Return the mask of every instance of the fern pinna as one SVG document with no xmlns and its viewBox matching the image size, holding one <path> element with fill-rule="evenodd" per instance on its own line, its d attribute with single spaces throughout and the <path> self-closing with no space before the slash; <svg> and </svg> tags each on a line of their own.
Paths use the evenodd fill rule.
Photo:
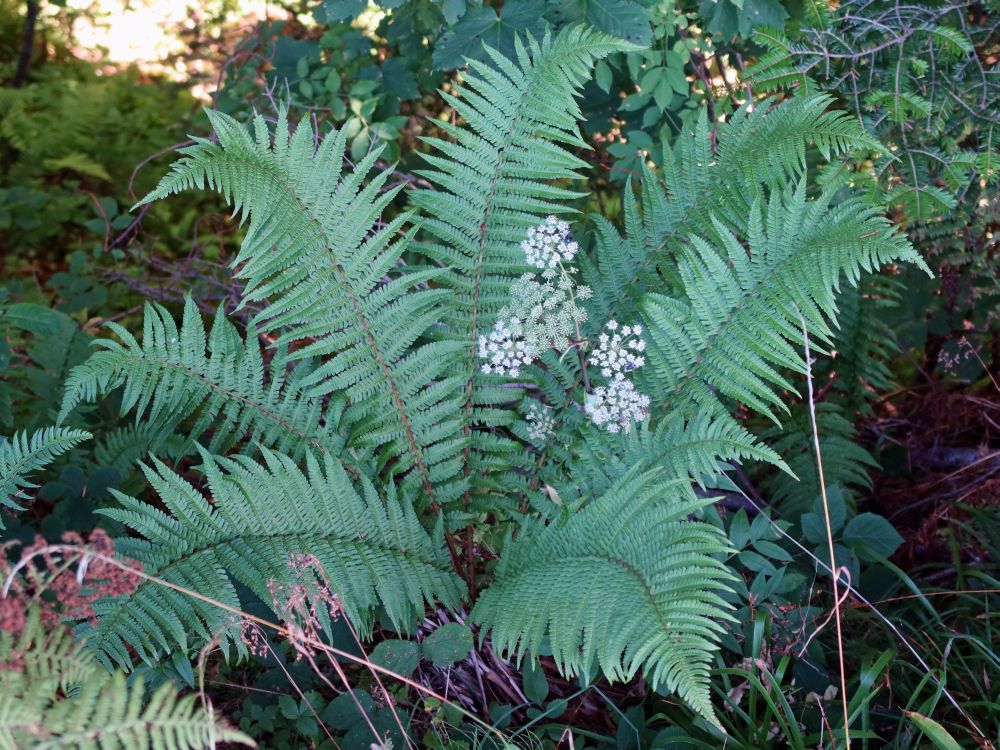
<svg viewBox="0 0 1000 750">
<path fill-rule="evenodd" d="M 702 514 L 711 494 L 733 462 L 754 458 L 789 472 L 788 463 L 730 415 L 741 403 L 778 423 L 804 366 L 799 350 L 804 325 L 819 344 L 835 341 L 839 287 L 886 263 L 920 260 L 877 212 L 834 181 L 809 197 L 809 167 L 874 143 L 853 120 L 829 111 L 830 99 L 811 97 L 744 108 L 719 133 L 715 150 L 706 118 L 667 152 L 661 174 L 646 168 L 639 197 L 628 187 L 623 201 L 625 234 L 599 216 L 590 246 L 581 247 L 568 223 L 582 170 L 575 96 L 595 60 L 626 45 L 605 35 L 578 27 L 517 43 L 513 60 L 489 50 L 490 63 L 472 63 L 459 93 L 443 95 L 464 124 L 438 123 L 449 139 L 428 139 L 429 189 L 411 192 L 412 210 L 382 221 L 398 193 L 390 169 L 374 170 L 380 150 L 345 168 L 345 130 L 320 137 L 306 121 L 293 128 L 283 110 L 272 128 L 259 116 L 247 128 L 226 115 L 211 113 L 216 139 L 197 138 L 146 202 L 192 187 L 218 190 L 248 225 L 233 266 L 258 314 L 242 338 L 220 312 L 209 335 L 190 302 L 179 330 L 162 308 L 148 307 L 142 343 L 120 328 L 68 381 L 63 418 L 80 402 L 122 387 L 124 408 L 180 434 L 186 450 L 197 450 L 213 501 L 155 457 L 143 469 L 163 508 L 123 495 L 108 514 L 137 533 L 119 547 L 159 577 L 237 608 L 237 582 L 266 602 L 265 581 L 283 577 L 290 553 L 312 554 L 327 570 L 348 617 L 366 633 L 378 606 L 399 626 L 431 601 L 457 608 L 466 597 L 483 636 L 501 651 L 536 657 L 547 643 L 563 673 L 626 679 L 638 673 L 676 693 L 714 724 L 708 670 L 727 616 L 726 539 Z M 132 666 L 126 642 L 148 663 L 219 635 L 242 648 L 224 613 L 147 582 L 133 596 L 101 604 L 88 640 L 106 659 Z M 477 523 L 497 565 L 479 566 L 471 532 L 460 550 L 454 532 Z"/>
</svg>

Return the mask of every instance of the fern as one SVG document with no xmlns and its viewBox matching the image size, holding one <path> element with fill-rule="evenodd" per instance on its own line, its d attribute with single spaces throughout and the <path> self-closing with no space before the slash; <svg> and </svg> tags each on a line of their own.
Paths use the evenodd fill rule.
<svg viewBox="0 0 1000 750">
<path fill-rule="evenodd" d="M 425 139 L 439 153 L 424 155 L 431 168 L 420 173 L 438 188 L 412 192 L 412 200 L 426 217 L 421 225 L 428 238 L 418 247 L 432 262 L 449 268 L 438 281 L 453 291 L 456 308 L 448 320 L 447 338 L 465 353 L 454 369 L 463 384 L 464 433 L 472 441 L 464 452 L 464 476 L 475 477 L 477 487 L 509 488 L 520 480 L 513 472 L 503 472 L 487 484 L 485 474 L 517 458 L 518 445 L 496 435 L 497 429 L 511 425 L 511 391 L 500 386 L 500 378 L 482 374 L 476 369 L 475 346 L 479 334 L 491 326 L 500 308 L 507 304 L 509 284 L 526 268 L 519 244 L 528 228 L 539 223 L 539 217 L 567 212 L 567 202 L 583 194 L 548 183 L 553 180 L 574 180 L 585 163 L 570 152 L 569 148 L 588 148 L 576 130 L 580 113 L 574 98 L 587 78 L 593 63 L 611 53 L 634 48 L 629 43 L 583 27 L 572 27 L 554 37 L 547 34 L 540 40 L 516 41 L 514 61 L 486 46 L 492 66 L 470 59 L 459 98 L 443 92 L 442 96 L 467 125 L 437 124 L 455 140 Z"/>
<path fill-rule="evenodd" d="M 290 554 L 312 554 L 323 565 L 348 616 L 362 632 L 370 631 L 373 608 L 380 604 L 394 624 L 402 624 L 432 600 L 456 607 L 462 595 L 462 585 L 453 577 L 443 545 L 441 523 L 431 535 L 421 527 L 408 501 L 395 497 L 390 483 L 384 501 L 366 479 L 356 489 L 342 466 L 327 453 L 318 459 L 306 453 L 304 474 L 289 457 L 264 449 L 264 465 L 243 456 L 219 460 L 202 451 L 211 502 L 159 461 L 143 470 L 166 511 L 115 492 L 121 507 L 100 511 L 142 536 L 118 541 L 119 553 L 142 563 L 145 572 L 235 608 L 241 607 L 234 584 L 237 580 L 265 601 L 271 601 L 266 582 L 285 577 Z M 176 646 L 187 650 L 189 632 L 204 640 L 222 634 L 233 636 L 233 625 L 225 611 L 153 582 L 143 582 L 134 595 L 95 602 L 98 625 L 84 628 L 85 638 L 109 660 L 131 668 L 130 648 L 147 662 Z"/>
<path fill-rule="evenodd" d="M 749 253 L 722 221 L 712 217 L 718 246 L 696 236 L 677 260 L 684 295 L 650 294 L 643 305 L 652 344 L 649 355 L 656 376 L 645 380 L 649 393 L 688 414 L 702 408 L 724 414 L 726 409 L 719 396 L 728 396 L 776 420 L 774 409 L 787 410 L 780 390 L 795 390 L 781 369 L 804 373 L 806 366 L 796 347 L 801 346 L 803 323 L 811 335 L 829 343 L 832 336 L 831 322 L 837 318 L 836 295 L 842 276 L 855 285 L 863 272 L 900 260 L 923 264 L 912 248 L 876 210 L 853 198 L 831 208 L 832 189 L 827 189 L 815 200 L 807 201 L 804 181 L 796 189 L 773 193 L 766 205 L 756 202 L 750 208 L 746 229 Z"/>
<path fill-rule="evenodd" d="M 290 134 L 287 113 L 282 110 L 273 134 L 261 116 L 254 119 L 252 132 L 222 113 L 209 113 L 219 143 L 198 138 L 144 203 L 189 188 L 209 186 L 221 193 L 250 225 L 235 262 L 236 276 L 247 283 L 242 305 L 266 300 L 268 305 L 256 320 L 259 332 L 274 334 L 279 348 L 308 339 L 308 343 L 279 358 L 281 362 L 321 357 L 327 358 L 297 385 L 307 396 L 318 398 L 335 391 L 349 399 L 344 417 L 359 445 L 380 450 L 380 465 L 403 477 L 405 485 L 422 489 L 425 501 L 440 502 L 461 492 L 453 480 L 459 469 L 462 440 L 456 392 L 459 381 L 444 374 L 461 350 L 453 341 L 432 341 L 413 346 L 436 320 L 449 293 L 426 286 L 440 271 L 416 271 L 397 265 L 412 236 L 412 230 L 399 236 L 409 216 L 404 214 L 373 230 L 373 226 L 400 188 L 383 189 L 392 171 L 386 169 L 364 184 L 381 151 L 376 148 L 350 172 L 343 171 L 346 129 L 331 133 L 316 147 L 311 126 L 304 121 Z"/>
<path fill-rule="evenodd" d="M 276 359 L 267 379 L 265 363 L 253 325 L 243 340 L 220 312 L 207 338 L 197 306 L 188 297 L 179 331 L 169 313 L 160 306 L 146 305 L 143 340 L 141 344 L 125 328 L 113 323 L 108 326 L 121 342 L 105 338 L 96 341 L 101 350 L 70 372 L 66 382 L 59 419 L 61 423 L 81 403 L 123 387 L 122 414 L 130 411 L 161 439 L 151 441 L 148 448 L 153 450 L 185 420 L 194 418 L 186 432 L 189 445 L 211 430 L 210 451 L 223 454 L 244 437 L 292 455 L 301 455 L 306 449 L 339 453 L 345 440 L 339 435 L 339 403 L 335 400 L 325 407 L 321 398 L 309 395 L 301 383 L 307 367 L 296 368 L 288 378 L 283 371 L 281 357 Z"/>
<path fill-rule="evenodd" d="M 18 433 L 8 439 L 0 438 L 0 505 L 15 510 L 24 510 L 19 503 L 29 498 L 23 490 L 37 486 L 26 480 L 27 475 L 41 469 L 82 442 L 91 438 L 90 434 L 81 430 L 56 427 L 51 427 L 29 434 L 25 432 Z M 4 528 L 2 516 L 0 516 L 0 529 Z"/>
<path fill-rule="evenodd" d="M 724 235 L 716 236 L 716 221 L 743 235 L 754 204 L 766 202 L 766 189 L 800 181 L 806 174 L 812 148 L 829 162 L 851 151 L 878 151 L 882 148 L 849 115 L 830 109 L 831 97 L 813 94 L 777 104 L 766 100 L 740 109 L 717 133 L 717 149 L 713 150 L 713 137 L 704 110 L 693 130 L 683 133 L 672 147 L 665 147 L 662 173 L 644 170 L 641 209 L 627 188 L 624 202 L 626 238 L 617 238 L 609 226 L 599 223 L 598 241 L 591 268 L 583 266 L 585 280 L 594 290 L 594 305 L 601 309 L 615 309 L 623 316 L 639 310 L 645 290 L 662 287 L 664 278 L 671 284 L 680 284 L 674 264 L 693 234 L 707 234 L 712 241 L 724 242 Z"/>
<path fill-rule="evenodd" d="M 688 520 L 688 516 L 711 501 L 685 496 L 682 483 L 664 483 L 662 471 L 629 472 L 600 497 L 568 517 L 549 524 L 528 520 L 517 540 L 507 545 L 496 570 L 496 580 L 481 596 L 472 613 L 473 620 L 491 631 L 492 643 L 500 652 L 539 655 L 547 642 L 557 665 L 564 674 L 588 676 L 597 665 L 612 679 L 628 679 L 641 669 L 651 684 L 675 691 L 702 715 L 716 723 L 710 701 L 709 676 L 711 653 L 723 629 L 716 619 L 729 608 L 720 595 L 733 574 L 714 555 L 728 548 L 726 538 L 719 529 L 706 523 Z"/>
<path fill-rule="evenodd" d="M 148 747 L 162 750 L 214 748 L 220 742 L 254 746 L 253 741 L 243 733 L 233 730 L 210 712 L 196 705 L 196 695 L 180 698 L 169 681 L 148 697 L 141 680 L 129 684 L 121 672 L 110 674 L 60 626 L 48 632 L 41 624 L 37 607 L 28 610 L 25 627 L 19 636 L 0 631 L 0 707 L 0 750 L 58 748 L 143 750 Z"/>
<path fill-rule="evenodd" d="M 793 411 L 791 417 L 781 430 L 775 429 L 765 431 L 762 435 L 790 466 L 795 476 L 776 474 L 763 485 L 769 500 L 784 515 L 794 518 L 800 513 L 810 510 L 820 491 L 810 418 L 807 407 L 799 407 Z M 868 471 L 878 467 L 878 463 L 864 447 L 858 444 L 855 428 L 841 407 L 833 403 L 823 402 L 816 405 L 816 415 L 825 479 L 828 486 L 839 485 L 844 488 L 868 489 L 872 486 Z"/>
</svg>

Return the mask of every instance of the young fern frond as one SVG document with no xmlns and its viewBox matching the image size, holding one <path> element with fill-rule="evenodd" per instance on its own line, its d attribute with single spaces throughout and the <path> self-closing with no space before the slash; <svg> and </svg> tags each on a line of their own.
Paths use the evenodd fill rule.
<svg viewBox="0 0 1000 750">
<path fill-rule="evenodd" d="M 646 376 L 642 382 L 654 399 L 691 414 L 703 409 L 720 414 L 728 411 L 720 397 L 730 397 L 777 421 L 775 409 L 788 410 L 780 390 L 796 390 L 782 370 L 805 373 L 805 364 L 799 351 L 803 321 L 817 341 L 830 343 L 837 314 L 836 295 L 843 277 L 856 286 L 862 271 L 871 271 L 889 262 L 908 261 L 923 266 L 923 261 L 882 215 L 859 199 L 848 199 L 831 208 L 832 188 L 807 202 L 804 180 L 795 190 L 774 191 L 765 206 L 757 200 L 749 209 L 746 227 L 747 249 L 719 218 L 712 217 L 718 246 L 696 235 L 678 257 L 678 272 L 683 290 L 681 295 L 648 294 L 643 305 L 649 331 L 649 358 L 654 376 Z"/>
<path fill-rule="evenodd" d="M 320 397 L 310 395 L 301 381 L 309 370 L 300 363 L 288 377 L 280 357 L 276 357 L 268 374 L 253 323 L 244 340 L 220 310 L 207 337 L 199 310 L 190 296 L 185 303 L 182 324 L 179 331 L 169 313 L 162 306 L 146 304 L 142 343 L 115 322 L 108 325 L 121 341 L 108 338 L 96 340 L 101 349 L 71 371 L 66 383 L 59 421 L 63 421 L 80 404 L 123 387 L 122 414 L 134 410 L 137 424 L 140 420 L 160 436 L 148 448 L 155 451 L 162 441 L 170 438 L 179 424 L 193 417 L 192 424 L 186 430 L 189 448 L 210 430 L 209 450 L 222 455 L 244 438 L 298 457 L 306 450 L 340 453 L 345 441 L 339 433 L 340 403 L 335 399 L 326 407 Z"/>
<path fill-rule="evenodd" d="M 463 384 L 464 431 L 473 441 L 466 451 L 465 476 L 477 476 L 478 487 L 498 462 L 508 464 L 517 458 L 521 448 L 496 434 L 495 428 L 512 424 L 511 391 L 497 387 L 501 379 L 478 372 L 476 358 L 476 338 L 493 324 L 500 309 L 508 303 L 509 286 L 527 267 L 519 244 L 544 215 L 568 212 L 567 202 L 583 194 L 550 184 L 553 180 L 575 180 L 585 163 L 570 152 L 569 148 L 587 148 L 575 125 L 581 116 L 574 97 L 588 78 L 593 63 L 611 53 L 634 48 L 629 43 L 578 25 L 539 39 L 515 40 L 516 60 L 486 47 L 492 65 L 470 60 L 459 96 L 441 95 L 465 122 L 464 128 L 444 122 L 435 123 L 454 140 L 426 139 L 437 153 L 424 156 L 431 168 L 421 172 L 437 189 L 414 191 L 410 197 L 425 217 L 421 225 L 427 239 L 417 247 L 433 262 L 449 269 L 436 280 L 453 291 L 455 308 L 447 319 L 447 340 L 454 342 L 464 354 L 455 369 Z M 496 489 L 506 484 L 494 476 Z"/>
<path fill-rule="evenodd" d="M 664 482 L 664 472 L 654 470 L 641 473 L 631 472 L 616 482 L 605 494 L 567 516 L 548 523 L 529 519 L 516 539 L 506 544 L 496 571 L 496 581 L 482 593 L 472 613 L 473 620 L 491 632 L 492 643 L 499 652 L 537 656 L 546 642 L 560 671 L 567 676 L 587 675 L 598 665 L 610 679 L 627 680 L 641 669 L 647 680 L 676 693 L 702 716 L 717 724 L 711 705 L 709 685 L 710 662 L 730 607 L 721 596 L 733 575 L 716 556 L 729 547 L 724 532 L 709 524 L 688 518 L 711 501 L 692 497 L 685 482 Z"/>
<path fill-rule="evenodd" d="M 288 361 L 323 357 L 322 363 L 298 384 L 309 398 L 340 392 L 349 400 L 344 416 L 354 446 L 378 450 L 380 465 L 403 477 L 407 492 L 415 485 L 425 501 L 441 503 L 460 494 L 461 430 L 460 379 L 446 372 L 464 347 L 450 340 L 421 341 L 449 304 L 449 291 L 427 286 L 440 270 L 413 271 L 398 264 L 413 232 L 402 230 L 409 217 L 404 214 L 379 227 L 377 222 L 400 188 L 385 189 L 392 170 L 382 171 L 364 183 L 382 151 L 376 148 L 351 171 L 344 171 L 346 130 L 335 131 L 315 145 L 311 124 L 302 121 L 291 133 L 284 110 L 272 132 L 262 117 L 255 117 L 251 131 L 223 113 L 209 113 L 219 143 L 197 138 L 145 202 L 183 190 L 206 185 L 222 194 L 250 225 L 234 264 L 237 277 L 247 282 L 243 303 L 267 302 L 256 323 L 260 332 L 276 334 L 276 346 L 289 348 Z M 291 345 L 305 341 L 306 345 L 292 350 Z"/>
<path fill-rule="evenodd" d="M 197 705 L 195 695 L 180 698 L 169 680 L 148 697 L 141 681 L 129 683 L 121 672 L 109 673 L 62 626 L 48 631 L 41 624 L 36 606 L 28 610 L 24 631 L 18 636 L 0 631 L 0 708 L 0 750 L 74 748 L 85 750 L 199 750 L 213 748 L 219 743 L 255 744 L 248 736 L 229 727 L 214 714 Z"/>
<path fill-rule="evenodd" d="M 80 443 L 91 438 L 90 433 L 81 430 L 59 427 L 50 427 L 30 433 L 21 431 L 10 438 L 0 437 L 0 506 L 15 510 L 24 510 L 19 503 L 28 499 L 23 490 L 35 487 L 26 477 L 51 463 L 59 456 L 70 450 Z M 3 518 L 0 514 L 0 529 L 4 528 Z"/>
<path fill-rule="evenodd" d="M 266 582 L 286 578 L 290 554 L 314 556 L 323 566 L 347 616 L 363 634 L 370 632 L 373 608 L 381 604 L 392 623 L 403 624 L 430 601 L 457 607 L 463 594 L 462 584 L 453 574 L 444 548 L 441 520 L 432 534 L 423 529 L 409 501 L 395 496 L 392 483 L 387 483 L 385 500 L 366 478 L 356 488 L 340 463 L 327 453 L 318 458 L 306 453 L 304 474 L 289 457 L 265 449 L 263 465 L 241 455 L 228 460 L 201 453 L 211 501 L 159 461 L 143 470 L 166 510 L 162 510 L 116 492 L 121 507 L 100 511 L 135 531 L 141 538 L 119 539 L 117 549 L 124 556 L 140 562 L 145 572 L 239 609 L 240 603 L 233 583 L 238 581 L 266 602 L 271 601 Z M 142 660 L 152 663 L 172 648 L 188 649 L 188 634 L 197 634 L 199 643 L 218 635 L 233 638 L 233 623 L 227 612 L 158 584 L 144 581 L 133 595 L 96 601 L 97 626 L 84 626 L 84 638 L 109 661 L 131 668 L 130 646 Z"/>
</svg>

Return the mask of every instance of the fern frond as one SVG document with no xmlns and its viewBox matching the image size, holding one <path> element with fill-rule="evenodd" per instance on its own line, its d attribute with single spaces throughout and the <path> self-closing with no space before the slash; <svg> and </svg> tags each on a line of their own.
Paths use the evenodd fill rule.
<svg viewBox="0 0 1000 750">
<path fill-rule="evenodd" d="M 705 717 L 717 724 L 710 701 L 709 666 L 729 608 L 721 596 L 732 574 L 715 555 L 729 546 L 721 530 L 688 517 L 709 502 L 684 493 L 685 483 L 664 483 L 664 472 L 656 470 L 625 475 L 600 498 L 548 524 L 529 519 L 516 539 L 507 543 L 497 567 L 495 583 L 482 593 L 471 616 L 489 632 L 498 652 L 537 656 L 546 642 L 558 667 L 567 676 L 586 675 L 597 665 L 613 680 L 628 680 L 640 669 L 651 683 L 674 692 Z"/>
<path fill-rule="evenodd" d="M 240 455 L 230 459 L 215 458 L 201 451 L 211 501 L 159 461 L 143 469 L 165 510 L 115 492 L 121 507 L 100 511 L 130 528 L 142 538 L 119 539 L 117 549 L 122 555 L 142 563 L 145 572 L 238 609 L 240 605 L 233 582 L 239 581 L 266 602 L 271 601 L 266 582 L 286 577 L 288 559 L 293 552 L 314 556 L 324 567 L 348 617 L 362 633 L 370 631 L 372 610 L 380 604 L 394 623 L 401 624 L 431 601 L 457 607 L 463 593 L 462 584 L 454 577 L 444 548 L 441 521 L 433 533 L 425 532 L 408 501 L 396 497 L 390 482 L 384 501 L 366 478 L 356 488 L 340 463 L 327 453 L 318 458 L 306 453 L 304 474 L 289 457 L 264 449 L 264 465 Z M 232 635 L 233 624 L 225 611 L 154 583 L 144 581 L 133 595 L 96 601 L 97 626 L 84 628 L 85 638 L 109 660 L 131 668 L 130 646 L 143 660 L 152 661 L 175 646 L 186 650 L 190 633 L 206 640 L 216 635 Z"/>
<path fill-rule="evenodd" d="M 708 233 L 710 241 L 723 241 L 714 234 L 715 219 L 742 235 L 755 202 L 765 201 L 768 189 L 800 181 L 807 172 L 809 150 L 816 147 L 824 158 L 831 161 L 850 151 L 882 151 L 882 147 L 853 118 L 842 112 L 828 111 L 833 99 L 825 95 L 808 95 L 777 103 L 767 100 L 740 109 L 718 130 L 716 150 L 707 116 L 703 110 L 694 129 L 682 133 L 672 147 L 665 147 L 663 168 L 659 174 L 643 169 L 641 212 L 627 189 L 624 200 L 627 235 L 616 240 L 612 229 L 599 224 L 598 251 L 584 277 L 593 290 L 595 304 L 629 311 L 638 309 L 645 290 L 677 282 L 676 256 L 684 252 L 690 235 Z"/>
<path fill-rule="evenodd" d="M 783 428 L 765 431 L 762 435 L 790 466 L 795 476 L 775 474 L 763 485 L 769 500 L 784 515 L 794 519 L 800 513 L 810 510 L 820 491 L 810 418 L 807 408 L 803 406 L 794 410 L 791 417 Z M 854 426 L 839 406 L 829 402 L 821 402 L 816 405 L 816 417 L 823 463 L 825 480 L 828 486 L 839 484 L 842 488 L 871 488 L 870 469 L 878 469 L 878 462 L 858 441 Z"/>
<path fill-rule="evenodd" d="M 414 271 L 398 263 L 414 232 L 402 232 L 409 215 L 404 214 L 381 226 L 375 225 L 400 188 L 385 189 L 392 170 L 384 170 L 365 183 L 381 151 L 375 148 L 351 171 L 344 171 L 347 130 L 335 131 L 316 144 L 310 123 L 302 122 L 291 133 L 285 110 L 272 131 L 261 116 L 254 119 L 251 131 L 223 113 L 208 113 L 219 143 L 201 139 L 187 149 L 146 202 L 186 189 L 208 186 L 221 194 L 250 225 L 234 264 L 237 277 L 247 282 L 243 304 L 262 302 L 268 304 L 256 320 L 260 332 L 276 334 L 276 346 L 289 348 L 288 361 L 325 358 L 298 386 L 308 396 L 318 398 L 337 391 L 349 400 L 344 419 L 351 427 L 353 445 L 380 451 L 379 464 L 402 477 L 407 492 L 413 484 L 431 504 L 456 496 L 463 488 L 454 476 L 459 472 L 463 443 L 457 379 L 446 374 L 463 347 L 447 340 L 419 342 L 449 307 L 449 291 L 427 286 L 441 271 Z M 309 342 L 293 350 L 293 343 Z"/>
<path fill-rule="evenodd" d="M 865 279 L 855 289 L 845 290 L 839 298 L 840 307 L 839 324 L 833 344 L 837 356 L 827 363 L 827 368 L 837 374 L 834 389 L 845 397 L 845 405 L 852 411 L 872 412 L 868 401 L 875 395 L 889 391 L 892 386 L 889 364 L 898 352 L 891 327 L 885 322 L 885 311 L 897 307 L 901 284 L 898 279 L 882 275 L 874 275 Z"/>
<path fill-rule="evenodd" d="M 418 246 L 431 262 L 449 268 L 438 280 L 454 294 L 455 309 L 447 321 L 446 337 L 465 353 L 455 370 L 463 383 L 464 431 L 473 441 L 465 453 L 465 476 L 489 475 L 492 464 L 517 460 L 520 449 L 513 441 L 501 439 L 494 430 L 510 425 L 513 415 L 511 390 L 498 388 L 499 378 L 481 374 L 476 367 L 476 337 L 491 326 L 500 308 L 507 304 L 509 284 L 527 268 L 519 244 L 542 216 L 569 212 L 568 202 L 583 194 L 550 184 L 554 180 L 574 180 L 585 163 L 571 153 L 570 148 L 588 148 L 576 129 L 580 114 L 575 98 L 596 61 L 614 52 L 633 49 L 633 44 L 577 25 L 539 39 L 515 40 L 515 60 L 486 47 L 491 64 L 470 60 L 459 96 L 442 93 L 443 98 L 465 122 L 464 128 L 444 122 L 437 123 L 453 140 L 425 139 L 438 152 L 424 156 L 431 168 L 421 172 L 437 189 L 413 191 L 412 200 L 425 217 L 421 225 L 427 239 Z"/>
<path fill-rule="evenodd" d="M 581 447 L 579 458 L 574 464 L 571 476 L 586 487 L 585 492 L 601 494 L 615 481 L 637 466 L 642 471 L 656 469 L 663 472 L 662 481 L 682 480 L 688 484 L 709 485 L 726 469 L 728 463 L 749 460 L 772 465 L 786 472 L 792 471 L 776 452 L 760 441 L 728 415 L 714 416 L 707 413 L 699 414 L 686 422 L 678 412 L 658 421 L 655 427 L 646 422 L 630 433 L 612 436 L 603 431 L 591 430 L 586 443 Z"/>
<path fill-rule="evenodd" d="M 719 397 L 730 397 L 777 421 L 775 409 L 787 410 L 782 392 L 796 390 L 782 370 L 804 373 L 805 364 L 800 353 L 803 320 L 812 336 L 821 342 L 830 342 L 837 315 L 836 295 L 843 277 L 856 286 L 862 271 L 871 271 L 890 262 L 906 261 L 924 265 L 913 249 L 883 216 L 860 199 L 850 198 L 831 208 L 832 189 L 827 189 L 814 200 L 807 201 L 804 180 L 793 190 L 772 193 L 766 206 L 755 200 L 746 219 L 747 250 L 721 220 L 712 217 L 718 246 L 694 236 L 677 261 L 684 293 L 675 297 L 650 293 L 643 304 L 649 331 L 649 360 L 654 376 L 647 375 L 641 380 L 652 397 L 692 414 L 703 408 L 720 414 L 728 411 Z"/>
<path fill-rule="evenodd" d="M 123 387 L 121 413 L 135 412 L 136 419 L 160 436 L 149 445 L 151 450 L 170 437 L 181 422 L 194 418 L 186 432 L 189 446 L 211 430 L 210 451 L 225 454 L 237 441 L 248 439 L 296 456 L 308 449 L 339 454 L 345 440 L 339 433 L 340 404 L 335 400 L 325 407 L 322 398 L 310 395 L 302 383 L 305 366 L 286 377 L 280 357 L 275 359 L 268 378 L 255 327 L 251 324 L 244 341 L 220 310 L 207 337 L 198 308 L 190 297 L 185 302 L 182 324 L 179 331 L 170 315 L 162 306 L 146 304 L 142 343 L 115 322 L 108 325 L 120 341 L 109 338 L 96 340 L 101 349 L 71 371 L 66 383 L 59 420 L 63 420 L 80 404 Z"/>
<path fill-rule="evenodd" d="M 0 631 L 0 707 L 0 750 L 74 748 L 85 750 L 197 750 L 213 748 L 219 743 L 237 743 L 253 747 L 255 743 L 244 734 L 229 727 L 215 715 L 196 704 L 196 695 L 180 698 L 169 681 L 148 698 L 141 680 L 129 684 L 121 672 L 109 674 L 72 637 L 63 626 L 48 631 L 42 627 L 36 606 L 28 611 L 25 628 L 19 637 Z"/>
<path fill-rule="evenodd" d="M 50 427 L 30 433 L 26 431 L 17 433 L 10 438 L 0 438 L 0 505 L 15 510 L 24 510 L 19 502 L 29 499 L 23 490 L 35 487 L 26 477 L 30 474 L 53 462 L 56 458 L 70 450 L 80 443 L 91 438 L 91 434 L 81 430 L 58 427 Z M 0 515 L 0 529 L 5 528 Z"/>
</svg>

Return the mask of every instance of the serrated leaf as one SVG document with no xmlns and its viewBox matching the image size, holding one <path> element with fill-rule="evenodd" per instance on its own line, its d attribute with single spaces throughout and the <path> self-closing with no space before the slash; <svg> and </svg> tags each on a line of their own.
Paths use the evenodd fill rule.
<svg viewBox="0 0 1000 750">
<path fill-rule="evenodd" d="M 873 513 L 862 513 L 851 520 L 844 531 L 843 542 L 850 547 L 863 559 L 875 560 L 891 556 L 902 543 L 903 539 L 888 520 L 881 516 Z"/>
<path fill-rule="evenodd" d="M 419 664 L 420 654 L 418 645 L 412 641 L 396 639 L 391 639 L 380 642 L 371 653 L 370 660 L 375 663 L 401 675 L 407 676 L 413 673 Z"/>
<path fill-rule="evenodd" d="M 423 641 L 422 646 L 423 655 L 436 666 L 447 666 L 467 658 L 473 647 L 473 636 L 471 631 L 467 626 L 460 623 L 447 623 L 434 631 Z"/>
</svg>

